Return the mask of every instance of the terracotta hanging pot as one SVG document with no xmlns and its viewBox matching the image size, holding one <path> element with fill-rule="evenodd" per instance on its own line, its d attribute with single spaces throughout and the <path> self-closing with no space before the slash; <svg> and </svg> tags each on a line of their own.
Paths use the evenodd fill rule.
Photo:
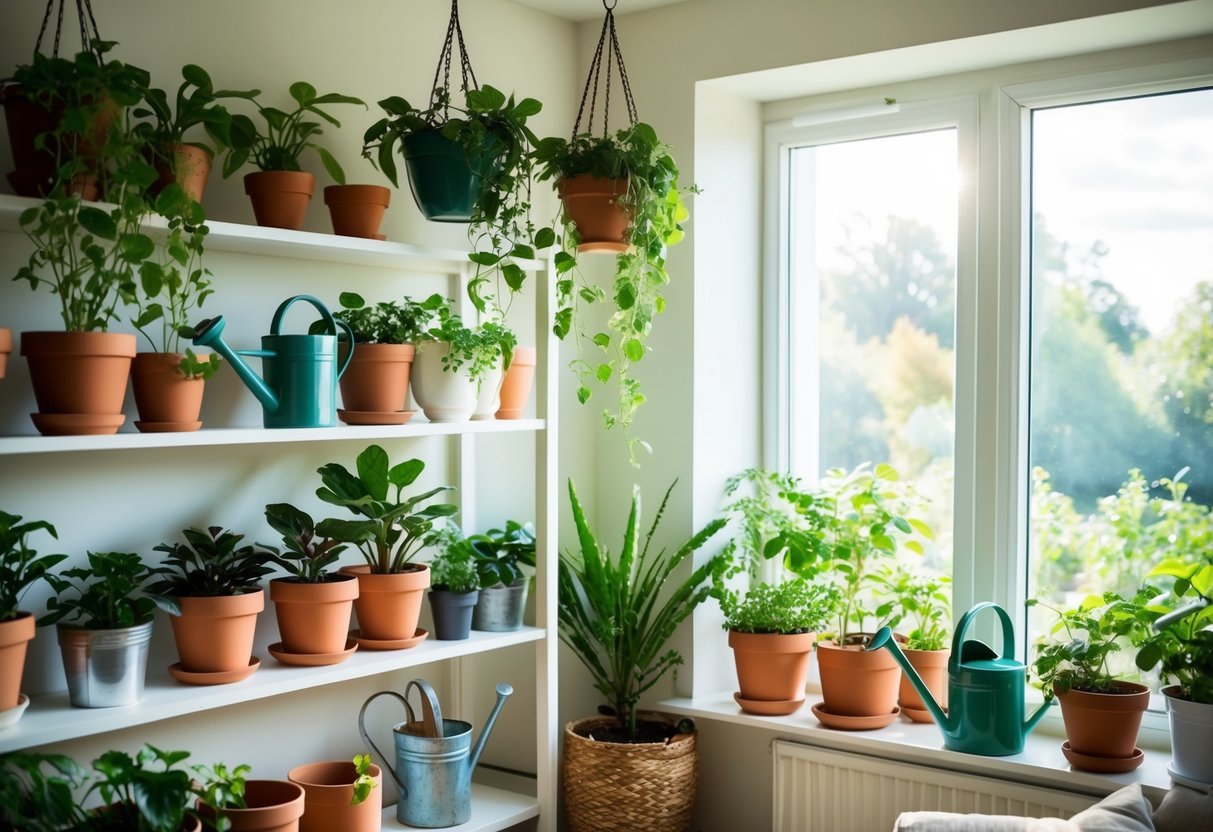
<svg viewBox="0 0 1213 832">
<path fill-rule="evenodd" d="M 866 652 L 862 645 L 841 646 L 831 642 L 817 644 L 817 654 L 823 698 L 823 709 L 830 715 L 841 717 L 895 717 L 901 672 L 890 652 L 886 650 Z"/>
<path fill-rule="evenodd" d="M 259 588 L 255 591 L 231 596 L 177 597 L 182 613 L 170 618 L 181 667 L 190 674 L 223 674 L 240 672 L 249 668 L 257 616 L 264 608 L 264 591 Z"/>
<path fill-rule="evenodd" d="M 405 572 L 394 574 L 373 574 L 367 565 L 341 567 L 340 573 L 357 575 L 359 594 L 354 603 L 361 638 L 385 642 L 409 640 L 415 636 L 425 590 L 430 586 L 430 568 L 424 564 L 409 564 Z"/>
<path fill-rule="evenodd" d="M 368 797 L 357 805 L 351 805 L 357 773 L 355 765 L 347 760 L 313 763 L 294 767 L 288 773 L 288 780 L 301 786 L 305 793 L 305 809 L 299 825 L 300 832 L 380 832 L 382 821 L 382 775 L 378 766 L 370 765 L 367 774 L 376 782 Z"/>
<path fill-rule="evenodd" d="M 608 179 L 585 174 L 564 179 L 559 182 L 558 190 L 566 215 L 576 226 L 579 238 L 578 251 L 588 253 L 598 252 L 613 253 L 627 252 L 630 247 L 628 231 L 632 216 L 620 205 L 620 198 L 627 193 L 628 180 L 624 178 L 618 179 Z"/>
<path fill-rule="evenodd" d="M 404 423 L 412 414 L 404 409 L 415 350 L 412 344 L 357 344 L 352 359 L 339 379 L 343 408 L 337 412 L 340 419 L 347 424 L 363 424 Z M 349 348 L 345 341 L 338 343 L 338 367 L 343 363 Z"/>
<path fill-rule="evenodd" d="M 260 171 L 247 174 L 244 178 L 245 193 L 249 195 L 258 226 L 273 227 L 295 230 L 302 228 L 309 203 L 314 191 L 315 176 L 309 172 L 289 171 Z"/>
<path fill-rule="evenodd" d="M 231 823 L 230 832 L 298 832 L 305 807 L 305 796 L 303 787 L 294 782 L 273 780 L 246 780 L 245 785 L 245 798 L 247 809 L 223 809 L 223 814 Z M 208 821 L 214 819 L 214 810 L 205 804 L 200 804 L 199 813 Z"/>
<path fill-rule="evenodd" d="M 537 350 L 533 347 L 516 347 L 509 367 L 506 372 L 500 391 L 500 406 L 495 415 L 498 420 L 523 418 L 532 387 L 537 359 Z"/>
<path fill-rule="evenodd" d="M 0 328 L 0 378 L 4 378 L 6 374 L 8 356 L 12 352 L 13 344 L 11 328 Z"/>
<path fill-rule="evenodd" d="M 0 103 L 4 108 L 14 167 L 7 177 L 18 196 L 35 197 L 48 197 L 56 185 L 57 159 L 53 137 L 48 137 L 41 148 L 36 141 L 38 136 L 54 131 L 63 119 L 64 105 L 59 101 L 49 108 L 25 97 L 20 84 L 9 84 L 0 89 Z M 119 109 L 115 102 L 109 101 L 97 113 L 86 139 L 81 142 L 78 135 L 68 141 L 67 153 L 76 155 L 91 168 L 104 146 L 106 135 Z M 97 200 L 96 176 L 81 174 L 68 193 L 80 193 L 82 200 Z"/>
<path fill-rule="evenodd" d="M 353 575 L 334 575 L 332 580 L 315 583 L 302 582 L 288 578 L 276 578 L 269 582 L 270 597 L 273 602 L 283 649 L 288 653 L 301 654 L 338 654 L 346 649 L 353 603 L 359 594 L 359 582 Z"/>
<path fill-rule="evenodd" d="M 733 651 L 740 690 L 735 698 L 743 710 L 764 715 L 784 715 L 793 713 L 803 705 L 811 654 L 817 633 L 786 634 L 768 633 L 757 634 L 729 631 L 728 642 Z"/>
<path fill-rule="evenodd" d="M 31 381 L 40 413 L 31 416 L 38 431 L 46 435 L 114 434 L 125 420 L 122 410 L 131 364 L 136 348 L 135 335 L 99 332 L 24 332 L 21 339 L 21 351 L 28 361 Z"/>
<path fill-rule="evenodd" d="M 903 648 L 902 651 L 928 688 L 941 708 L 947 709 L 948 673 L 948 662 L 950 650 L 929 651 L 925 650 L 914 650 Z M 897 703 L 904 715 L 914 722 L 930 723 L 934 720 L 911 682 L 903 675 L 900 682 L 898 699 Z"/>
<path fill-rule="evenodd" d="M 196 202 L 202 202 L 212 166 L 212 159 L 206 149 L 199 145 L 184 143 L 176 143 L 162 150 L 154 159 L 158 177 L 151 190 L 153 195 L 157 194 L 167 185 L 175 182 Z"/>
<path fill-rule="evenodd" d="M 140 419 L 134 423 L 139 432 L 178 432 L 195 431 L 201 428 L 200 413 L 205 385 L 203 378 L 186 379 L 177 369 L 183 356 L 179 353 L 139 353 L 134 358 L 131 370 L 133 392 Z"/>
<path fill-rule="evenodd" d="M 479 392 L 477 383 L 462 370 L 455 372 L 448 372 L 443 369 L 442 360 L 450 348 L 445 342 L 425 342 L 417 348 L 411 379 L 413 395 L 430 422 L 459 422 L 469 420 L 477 407 Z"/>
<path fill-rule="evenodd" d="M 379 229 L 391 197 L 389 188 L 375 185 L 330 185 L 324 188 L 324 201 L 329 208 L 334 234 L 372 239 L 382 239 Z"/>
<path fill-rule="evenodd" d="M 0 622 L 0 711 L 7 711 L 17 706 L 20 698 L 20 687 L 28 644 L 35 636 L 35 618 L 30 612 L 19 611 L 15 618 Z"/>
<path fill-rule="evenodd" d="M 1117 681 L 1115 693 L 1100 693 L 1073 689 L 1064 693 L 1054 688 L 1062 715 L 1070 750 L 1077 755 L 1070 760 L 1073 767 L 1080 770 L 1085 768 L 1082 756 L 1128 760 L 1134 756 L 1142 715 L 1149 705 L 1150 691 L 1144 684 Z"/>
</svg>

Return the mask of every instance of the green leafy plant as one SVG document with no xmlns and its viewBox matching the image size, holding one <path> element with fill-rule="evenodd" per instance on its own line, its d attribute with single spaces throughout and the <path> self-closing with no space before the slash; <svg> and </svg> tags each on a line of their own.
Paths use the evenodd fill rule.
<svg viewBox="0 0 1213 832">
<path fill-rule="evenodd" d="M 446 344 L 448 349 L 442 360 L 443 371 L 453 373 L 462 372 L 478 383 L 483 380 L 488 372 L 498 366 L 508 368 L 517 342 L 515 334 L 503 325 L 495 321 L 485 321 L 476 330 L 466 326 L 459 315 L 453 314 L 447 302 L 435 309 L 436 320 L 422 335 L 423 341 Z"/>
<path fill-rule="evenodd" d="M 205 531 L 193 528 L 183 530 L 184 543 L 162 543 L 153 550 L 167 554 L 161 565 L 152 569 L 152 574 L 162 577 L 148 586 L 148 593 L 157 596 L 190 597 L 205 597 L 239 595 L 256 591 L 259 587 L 259 579 L 273 571 L 267 565 L 272 559 L 271 553 L 251 545 L 239 546 L 245 536 L 212 525 Z"/>
<path fill-rule="evenodd" d="M 536 564 L 536 539 L 534 529 L 530 523 L 522 524 L 508 519 L 504 529 L 492 528 L 482 534 L 471 535 L 467 538 L 472 550 L 480 583 L 482 587 L 510 586 L 526 576 L 522 566 L 534 569 Z"/>
<path fill-rule="evenodd" d="M 195 773 L 203 779 L 195 787 L 194 791 L 200 801 L 200 814 L 204 819 L 206 828 L 212 828 L 217 832 L 225 832 L 232 827 L 230 819 L 224 816 L 224 810 L 248 808 L 245 797 L 247 776 L 252 768 L 244 763 L 231 768 L 222 763 L 216 763 L 211 766 L 198 766 L 194 768 Z"/>
<path fill-rule="evenodd" d="M 144 596 L 143 587 L 152 575 L 151 569 L 143 564 L 138 554 L 117 552 L 88 552 L 88 565 L 65 570 L 60 574 L 49 573 L 46 578 L 56 594 L 47 601 L 47 615 L 40 619 L 39 625 L 47 625 L 61 622 L 88 629 L 114 629 L 134 627 L 152 621 L 157 606 L 174 615 L 180 613 L 179 605 L 170 598 Z"/>
<path fill-rule="evenodd" d="M 254 100 L 260 90 L 215 90 L 211 77 L 204 68 L 195 64 L 186 64 L 181 71 L 183 81 L 177 90 L 171 106 L 167 92 L 158 88 L 149 88 L 144 93 L 142 104 L 132 111 L 136 118 L 146 119 L 135 128 L 145 139 L 149 147 L 163 159 L 171 161 L 169 150 L 173 145 L 186 143 L 188 133 L 198 127 L 202 127 L 220 151 L 229 148 L 232 142 L 232 114 L 217 101 L 226 98 Z M 213 158 L 215 149 L 195 139 L 190 143 L 202 148 Z"/>
<path fill-rule="evenodd" d="M 318 535 L 315 522 L 310 515 L 287 502 L 266 505 L 265 516 L 269 525 L 282 536 L 284 549 L 281 553 L 276 547 L 258 544 L 271 554 L 271 560 L 289 573 L 297 581 L 303 583 L 320 583 L 332 580 L 337 576 L 328 570 L 338 560 L 340 555 L 346 548 L 346 544 L 328 537 Z"/>
<path fill-rule="evenodd" d="M 362 803 L 369 797 L 371 792 L 376 786 L 375 779 L 369 774 L 372 763 L 372 757 L 368 754 L 359 754 L 354 756 L 353 761 L 356 776 L 351 805 L 358 805 Z"/>
<path fill-rule="evenodd" d="M 289 93 L 296 106 L 289 111 L 260 104 L 254 96 L 250 96 L 264 124 L 264 130 L 259 130 L 250 117 L 238 113 L 231 117 L 230 133 L 232 145 L 224 157 L 223 174 L 227 178 L 250 160 L 260 171 L 301 171 L 300 156 L 309 147 L 317 152 L 328 174 L 339 184 L 345 184 L 344 171 L 329 151 L 313 140 L 324 132 L 321 120 L 335 127 L 341 127 L 340 122 L 324 109 L 324 105 L 345 104 L 367 106 L 360 98 L 334 93 L 318 94 L 314 86 L 306 82 L 295 82 L 289 86 Z"/>
<path fill-rule="evenodd" d="M 1153 631 L 1140 641 L 1136 662 L 1138 669 L 1149 670 L 1161 665 L 1162 676 L 1178 685 L 1183 699 L 1213 705 L 1213 555 L 1206 551 L 1194 557 L 1165 559 L 1152 570 L 1150 578 L 1168 578 L 1172 581 L 1169 596 L 1172 609 L 1165 606 L 1155 607 L 1155 613 L 1167 613 L 1156 620 Z M 1172 607 L 1182 602 L 1183 607 Z"/>
<path fill-rule="evenodd" d="M 342 292 L 339 296 L 339 302 L 342 308 L 334 313 L 335 318 L 348 324 L 353 332 L 355 343 L 390 344 L 417 344 L 422 338 L 423 334 L 431 319 L 438 309 L 446 305 L 446 300 L 439 294 L 434 294 L 419 303 L 406 296 L 402 302 L 384 301 L 369 306 L 362 296 L 352 292 Z M 313 325 L 313 335 L 323 331 L 324 323 L 320 321 Z"/>
<path fill-rule="evenodd" d="M 725 497 L 728 501 L 723 511 L 736 531 L 721 550 L 733 560 L 732 572 L 746 570 L 752 580 L 757 580 L 762 561 L 771 559 L 782 550 L 786 537 L 795 533 L 801 516 L 783 495 L 798 493 L 800 480 L 790 475 L 751 467 L 727 479 L 725 489 Z"/>
<path fill-rule="evenodd" d="M 56 565 L 67 559 L 67 554 L 40 555 L 29 545 L 28 537 L 41 530 L 57 540 L 57 532 L 49 522 L 39 520 L 22 523 L 22 516 L 0 511 L 0 621 L 7 621 L 18 616 L 20 602 L 28 588 L 39 580 L 45 580 Z"/>
<path fill-rule="evenodd" d="M 887 621 L 890 627 L 896 628 L 901 621 L 911 621 L 911 629 L 907 636 L 906 648 L 913 650 L 935 651 L 947 648 L 950 635 L 951 607 L 951 578 L 943 575 L 917 574 L 902 567 L 877 575 L 878 593 L 883 599 L 875 611 L 877 618 Z"/>
<path fill-rule="evenodd" d="M 818 631 L 833 614 L 839 599 L 838 589 L 828 584 L 810 583 L 797 578 L 776 584 L 764 583 L 750 589 L 742 599 L 733 591 L 718 585 L 713 591 L 725 616 L 724 629 L 744 633 L 771 634 L 794 634 Z"/>
<path fill-rule="evenodd" d="M 479 589 L 481 585 L 477 571 L 475 557 L 470 540 L 463 537 L 457 528 L 452 526 L 437 532 L 435 540 L 437 553 L 431 562 L 431 583 L 434 588 L 455 593 L 466 593 Z"/>
<path fill-rule="evenodd" d="M 603 411 L 603 425 L 608 429 L 618 426 L 627 437 L 635 415 L 645 398 L 631 369 L 650 349 L 647 344 L 655 317 L 666 309 L 664 290 L 670 279 L 666 267 L 666 250 L 684 237 L 682 225 L 689 217 L 682 195 L 696 189 L 679 187 L 677 162 L 649 124 L 638 123 L 609 135 L 579 134 L 569 141 L 561 137 L 544 138 L 533 151 L 540 180 L 560 180 L 584 174 L 613 179 L 627 179 L 627 187 L 618 204 L 628 215 L 631 250 L 617 255 L 614 283 L 610 295 L 615 309 L 608 319 L 606 331 L 589 332 L 583 306 L 607 300 L 607 290 L 579 276 L 576 253 L 579 237 L 566 212 L 563 216 L 561 248 L 552 261 L 559 275 L 554 330 L 559 339 L 575 332 L 578 356 L 570 365 L 579 379 L 578 398 L 583 404 L 590 399 L 592 384 L 614 381 L 618 391 L 617 404 Z M 645 441 L 629 435 L 628 446 L 633 465 L 640 449 L 651 450 Z"/>
<path fill-rule="evenodd" d="M 75 828 L 86 819 L 85 811 L 78 806 L 74 793 L 85 784 L 88 772 L 67 755 L 24 752 L 13 752 L 0 757 L 0 830 L 7 832 L 53 832 Z"/>
<path fill-rule="evenodd" d="M 133 756 L 121 751 L 107 751 L 91 764 L 95 774 L 87 793 L 99 795 L 104 805 L 102 809 L 87 816 L 87 821 L 73 829 L 101 832 L 178 832 L 186 818 L 196 816 L 190 804 L 196 794 L 190 772 L 176 766 L 190 756 L 187 751 L 164 751 L 148 743 Z"/>
<path fill-rule="evenodd" d="M 713 581 L 727 569 L 727 559 L 717 554 L 679 579 L 675 577 L 689 558 L 724 526 L 725 520 L 718 517 L 668 555 L 665 549 L 651 551 L 652 540 L 674 487 L 670 486 L 642 543 L 640 532 L 640 490 L 633 487 L 631 507 L 619 555 L 616 559 L 602 547 L 589 525 L 570 479 L 569 494 L 580 550 L 562 552 L 558 566 L 558 627 L 561 640 L 570 647 L 590 672 L 596 689 L 605 696 L 630 742 L 638 736 L 636 706 L 641 696 L 683 660 L 678 652 L 665 646 L 677 628 L 709 594 Z"/>
<path fill-rule="evenodd" d="M 403 491 L 420 476 L 425 466 L 420 459 L 411 459 L 392 466 L 386 451 L 378 445 L 370 445 L 356 458 L 356 473 L 352 473 L 339 463 L 329 463 L 318 469 L 323 485 L 315 493 L 324 502 L 347 509 L 360 520 L 326 519 L 317 524 L 318 534 L 357 546 L 374 574 L 393 574 L 405 571 L 419 548 L 429 542 L 435 519 L 457 514 L 457 507 L 449 504 L 437 504 L 418 509 L 420 505 L 440 493 L 454 489 L 450 486 L 440 486 L 406 499 Z"/>
</svg>

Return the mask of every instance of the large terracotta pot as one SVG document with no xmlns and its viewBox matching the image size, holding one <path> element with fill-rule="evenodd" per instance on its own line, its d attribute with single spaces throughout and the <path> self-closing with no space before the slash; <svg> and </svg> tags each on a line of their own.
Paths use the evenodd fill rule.
<svg viewBox="0 0 1213 832">
<path fill-rule="evenodd" d="M 176 182 L 196 202 L 202 202 L 205 190 L 212 167 L 212 159 L 206 149 L 199 145 L 184 143 L 177 143 L 166 148 L 155 158 L 155 164 L 158 174 L 157 180 L 152 187 L 153 194 L 158 194 L 166 185 Z"/>
<path fill-rule="evenodd" d="M 0 622 L 0 711 L 5 711 L 17 706 L 19 698 L 24 665 L 28 644 L 35 636 L 35 620 L 32 613 L 20 611 L 15 618 Z"/>
<path fill-rule="evenodd" d="M 131 365 L 136 349 L 135 335 L 100 332 L 24 332 L 21 339 L 21 351 L 28 361 L 31 380 L 39 411 L 31 417 L 39 431 L 45 435 L 98 434 L 114 434 L 125 420 L 122 410 Z"/>
<path fill-rule="evenodd" d="M 325 186 L 324 191 L 324 200 L 329 209 L 334 233 L 340 235 L 381 240 L 379 229 L 390 200 L 390 191 L 385 186 L 352 184 Z"/>
<path fill-rule="evenodd" d="M 366 800 L 356 806 L 351 804 L 353 796 L 353 783 L 357 776 L 355 765 L 347 760 L 315 763 L 298 766 L 288 771 L 288 780 L 301 786 L 305 793 L 305 810 L 298 826 L 301 832 L 380 832 L 382 819 L 382 775 L 378 766 L 371 765 L 367 773 L 376 783 Z"/>
<path fill-rule="evenodd" d="M 841 646 L 829 641 L 817 644 L 817 655 L 825 710 L 832 715 L 850 717 L 882 716 L 893 713 L 898 695 L 901 671 L 889 651 L 883 650 L 868 652 L 860 645 Z"/>
<path fill-rule="evenodd" d="M 739 685 L 738 702 L 743 710 L 769 715 L 789 714 L 794 712 L 803 704 L 812 649 L 817 633 L 786 634 L 770 633 L 757 634 L 729 631 L 728 642 L 733 651 Z"/>
<path fill-rule="evenodd" d="M 579 238 L 578 252 L 587 253 L 600 252 L 613 253 L 626 252 L 630 247 L 628 232 L 631 219 L 629 214 L 619 203 L 620 197 L 627 193 L 628 179 L 607 179 L 585 174 L 561 180 L 557 187 L 567 216 L 575 224 Z"/>
<path fill-rule="evenodd" d="M 404 410 L 411 369 L 416 350 L 412 344 L 361 344 L 356 345 L 353 356 L 339 380 L 343 409 L 338 415 L 346 424 L 377 424 L 376 414 L 401 414 Z M 338 367 L 344 362 L 349 345 L 343 342 L 338 344 Z"/>
<path fill-rule="evenodd" d="M 948 675 L 948 662 L 950 650 L 927 651 L 902 648 L 903 652 L 933 695 L 935 700 L 941 708 L 947 709 Z M 931 723 L 933 719 L 915 688 L 908 678 L 902 675 L 899 687 L 898 705 L 909 719 L 914 722 Z"/>
<path fill-rule="evenodd" d="M 264 609 L 264 590 L 259 589 L 239 595 L 203 597 L 180 597 L 176 599 L 181 609 L 181 615 L 169 616 L 182 668 L 192 673 L 230 673 L 249 667 L 257 614 Z"/>
<path fill-rule="evenodd" d="M 6 374 L 8 356 L 12 352 L 13 342 L 11 329 L 7 328 L 0 328 L 0 378 L 4 378 Z"/>
<path fill-rule="evenodd" d="M 309 172 L 287 171 L 260 171 L 247 174 L 244 178 L 245 193 L 249 195 L 258 226 L 299 230 L 303 225 L 309 203 L 314 191 L 315 176 Z"/>
<path fill-rule="evenodd" d="M 304 789 L 299 784 L 287 781 L 267 780 L 246 780 L 245 797 L 248 809 L 227 809 L 222 813 L 231 823 L 231 832 L 298 832 L 305 805 Z M 214 816 L 214 810 L 204 804 L 199 807 L 200 815 L 211 820 Z"/>
<path fill-rule="evenodd" d="M 379 641 L 398 641 L 412 638 L 416 632 L 424 593 L 430 584 L 430 568 L 424 564 L 411 564 L 408 571 L 396 574 L 373 574 L 367 565 L 341 567 L 341 573 L 357 575 L 359 594 L 354 602 L 361 638 Z"/>
<path fill-rule="evenodd" d="M 1116 682 L 1116 693 L 1100 693 L 1073 689 L 1064 693 L 1055 689 L 1071 750 L 1080 755 L 1107 758 L 1126 759 L 1134 755 L 1142 715 L 1149 705 L 1150 690 L 1144 685 L 1128 682 Z M 1083 768 L 1081 759 L 1077 762 L 1071 761 L 1075 768 Z"/>
<path fill-rule="evenodd" d="M 304 654 L 335 654 L 344 650 L 348 639 L 352 606 L 359 593 L 359 582 L 353 575 L 335 575 L 333 580 L 316 583 L 305 583 L 286 578 L 276 578 L 269 582 L 270 597 L 273 602 L 283 648 L 287 653 Z"/>
<path fill-rule="evenodd" d="M 201 426 L 200 413 L 205 385 L 203 378 L 186 379 L 177 369 L 183 357 L 181 353 L 139 353 L 134 358 L 131 369 L 132 385 L 137 409 L 141 418 L 134 424 L 140 432 L 178 432 L 197 431 Z"/>
<path fill-rule="evenodd" d="M 463 371 L 447 372 L 443 369 L 442 360 L 449 350 L 448 344 L 439 342 L 426 342 L 419 346 L 415 357 L 411 379 L 413 395 L 420 407 L 431 422 L 460 422 L 469 420 L 477 408 L 479 392 L 477 383 Z"/>
<path fill-rule="evenodd" d="M 533 347 L 516 347 L 509 367 L 506 372 L 500 391 L 500 405 L 495 415 L 498 420 L 523 418 L 532 387 L 537 359 L 537 350 Z"/>
</svg>

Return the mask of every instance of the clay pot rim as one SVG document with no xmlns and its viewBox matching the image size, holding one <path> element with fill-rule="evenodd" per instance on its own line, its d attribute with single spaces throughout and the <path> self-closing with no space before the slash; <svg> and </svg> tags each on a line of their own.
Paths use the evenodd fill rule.
<svg viewBox="0 0 1213 832">
<path fill-rule="evenodd" d="M 346 184 L 344 185 L 327 185 L 323 190 L 324 201 L 326 205 L 361 204 L 371 204 L 380 205 L 385 208 L 390 205 L 391 192 L 387 187 L 370 184 Z"/>
<path fill-rule="evenodd" d="M 137 342 L 135 334 L 108 332 L 78 332 L 62 330 L 53 331 L 22 331 L 21 336 L 21 355 L 73 355 L 86 354 L 105 355 L 132 358 L 137 354 Z"/>
<path fill-rule="evenodd" d="M 341 760 L 330 760 L 301 764 L 290 769 L 287 774 L 288 780 L 304 787 L 305 791 L 309 789 L 335 790 L 347 790 L 352 789 L 356 775 L 356 767 L 351 761 Z M 379 784 L 383 775 L 380 767 L 372 763 L 368 769 L 368 775 Z M 334 771 L 333 778 L 321 778 L 316 776 L 315 771 Z M 317 782 L 320 780 L 337 779 L 339 776 L 342 782 Z"/>
<path fill-rule="evenodd" d="M 317 582 L 303 581 L 294 576 L 280 576 L 269 580 L 269 597 L 275 603 L 296 603 L 309 604 L 349 602 L 359 597 L 359 583 L 356 575 L 338 572 L 330 574 L 330 580 Z"/>
<path fill-rule="evenodd" d="M 561 178 L 557 184 L 558 194 L 562 199 L 571 196 L 575 197 L 592 196 L 621 196 L 627 192 L 629 177 L 608 178 L 596 176 L 592 174 L 586 173 Z"/>
<path fill-rule="evenodd" d="M 278 192 L 306 193 L 310 199 L 314 192 L 315 182 L 315 175 L 305 171 L 256 171 L 245 174 L 243 181 L 245 193 L 250 195 L 254 194 Z M 294 187 L 289 186 L 293 179 Z"/>
<path fill-rule="evenodd" d="M 0 633 L 4 633 L 6 637 L 0 639 L 0 646 L 9 646 L 30 641 L 36 636 L 36 623 L 33 613 L 25 610 L 18 610 L 17 615 L 9 619 L 0 620 Z"/>
</svg>

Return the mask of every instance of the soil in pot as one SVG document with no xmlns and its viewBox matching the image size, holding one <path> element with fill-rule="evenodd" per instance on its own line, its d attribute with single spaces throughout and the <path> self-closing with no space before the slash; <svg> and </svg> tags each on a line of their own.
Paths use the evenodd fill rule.
<svg viewBox="0 0 1213 832">
<path fill-rule="evenodd" d="M 180 432 L 195 431 L 201 428 L 200 413 L 205 385 L 203 378 L 187 379 L 177 370 L 183 355 L 177 353 L 140 353 L 134 357 L 131 369 L 132 386 L 140 419 L 134 423 L 140 432 Z"/>
<path fill-rule="evenodd" d="M 565 213 L 576 226 L 579 237 L 578 251 L 585 253 L 601 252 L 608 253 L 628 252 L 630 245 L 627 237 L 631 218 L 619 203 L 620 198 L 627 192 L 627 179 L 608 179 L 585 174 L 561 180 L 558 189 Z"/>
<path fill-rule="evenodd" d="M 385 187 L 374 185 L 333 185 L 324 187 L 324 200 L 329 209 L 334 234 L 372 239 L 382 239 L 379 235 L 379 229 L 390 200 L 390 191 Z"/>
<path fill-rule="evenodd" d="M 397 574 L 372 574 L 368 565 L 342 567 L 341 573 L 357 575 L 360 595 L 353 603 L 361 637 L 377 641 L 398 641 L 412 638 L 416 633 L 424 591 L 430 586 L 430 568 L 423 564 L 410 564 L 407 571 Z"/>
<path fill-rule="evenodd" d="M 282 645 L 286 652 L 298 654 L 332 654 L 344 651 L 347 643 L 353 602 L 359 596 L 359 584 L 355 575 L 339 574 L 330 581 L 307 583 L 287 578 L 276 578 L 269 582 L 270 597 L 273 602 Z"/>
<path fill-rule="evenodd" d="M 1134 756 L 1142 714 L 1148 708 L 1150 692 L 1145 685 L 1128 682 L 1116 682 L 1114 692 L 1096 692 L 1073 689 L 1065 693 L 1056 690 L 1070 748 L 1079 755 L 1124 759 Z"/>
<path fill-rule="evenodd" d="M 786 634 L 768 633 L 760 634 L 729 631 L 728 642 L 733 651 L 737 671 L 740 700 L 783 703 L 787 708 L 774 709 L 784 713 L 793 713 L 803 704 L 812 649 L 816 633 Z M 763 707 L 764 714 L 770 715 L 773 710 Z"/>
<path fill-rule="evenodd" d="M 247 174 L 244 178 L 245 193 L 249 195 L 258 226 L 273 227 L 295 230 L 302 228 L 309 203 L 314 191 L 315 176 L 309 172 L 289 171 L 260 171 Z"/>
<path fill-rule="evenodd" d="M 367 773 L 376 783 L 366 800 L 356 806 L 351 804 L 354 789 L 353 783 L 357 776 L 354 764 L 346 760 L 314 763 L 298 766 L 288 771 L 288 780 L 301 786 L 305 793 L 305 809 L 299 824 L 300 832 L 380 832 L 382 819 L 382 775 L 378 766 L 371 765 Z"/>
<path fill-rule="evenodd" d="M 31 613 L 21 611 L 15 618 L 0 622 L 0 711 L 6 711 L 17 706 L 20 693 L 20 687 L 28 644 L 35 636 L 35 619 Z"/>
<path fill-rule="evenodd" d="M 352 358 L 339 380 L 343 409 L 338 415 L 347 424 L 379 424 L 374 419 L 377 414 L 403 414 L 415 350 L 412 344 L 357 344 Z M 338 366 L 344 363 L 349 344 L 342 342 L 338 344 Z"/>
<path fill-rule="evenodd" d="M 502 382 L 500 393 L 500 406 L 495 415 L 498 420 L 523 418 L 532 387 L 537 359 L 537 352 L 535 347 L 516 347 L 509 367 Z"/>
<path fill-rule="evenodd" d="M 197 597 L 177 597 L 182 614 L 170 618 L 181 666 L 188 672 L 198 674 L 220 674 L 241 671 L 249 667 L 257 614 L 264 609 L 264 590 L 258 589 L 253 592 L 231 596 Z"/>
<path fill-rule="evenodd" d="M 136 346 L 134 334 L 91 332 L 24 332 L 21 341 L 21 351 L 27 360 L 39 413 L 31 415 L 35 425 L 43 435 L 81 434 L 114 434 L 125 420 L 122 411 L 130 369 Z"/>
<path fill-rule="evenodd" d="M 817 644 L 817 653 L 825 711 L 831 714 L 842 717 L 874 717 L 893 713 L 896 706 L 901 673 L 899 666 L 887 650 L 866 652 L 861 645 L 840 646 L 831 641 Z"/>
</svg>

